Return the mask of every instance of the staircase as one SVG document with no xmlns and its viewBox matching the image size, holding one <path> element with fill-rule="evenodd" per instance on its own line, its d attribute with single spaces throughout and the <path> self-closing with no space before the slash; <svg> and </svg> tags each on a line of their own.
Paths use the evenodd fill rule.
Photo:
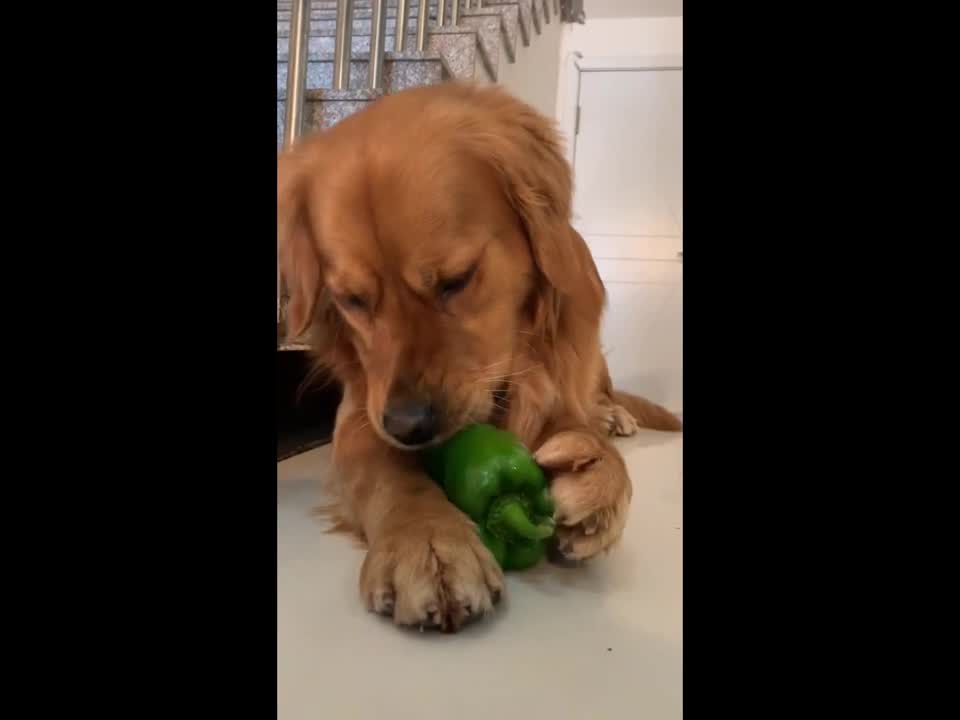
<svg viewBox="0 0 960 720">
<path fill-rule="evenodd" d="M 397 50 L 396 28 L 398 0 L 387 0 L 382 77 L 379 87 L 370 88 L 371 32 L 375 0 L 353 0 L 352 35 L 350 44 L 348 80 L 344 89 L 333 90 L 336 31 L 337 0 L 312 0 L 310 18 L 302 134 L 328 128 L 386 93 L 452 80 L 498 83 L 518 97 L 552 115 L 549 99 L 540 98 L 535 77 L 529 72 L 539 64 L 548 75 L 557 68 L 562 0 L 445 0 L 442 24 L 438 19 L 439 0 L 427 2 L 427 25 L 423 52 L 417 50 L 417 36 L 420 19 L 417 0 L 407 0 L 403 50 Z M 277 150 L 283 143 L 292 6 L 291 0 L 277 0 Z M 289 342 L 284 338 L 283 323 L 286 295 L 280 287 L 278 318 L 278 348 L 286 350 L 307 349 L 302 343 Z M 453 2 L 459 2 L 457 22 L 453 24 Z"/>
</svg>

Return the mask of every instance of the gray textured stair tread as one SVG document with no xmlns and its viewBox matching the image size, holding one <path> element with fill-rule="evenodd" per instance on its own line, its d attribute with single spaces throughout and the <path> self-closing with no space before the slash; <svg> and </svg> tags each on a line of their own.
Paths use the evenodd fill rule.
<svg viewBox="0 0 960 720">
<path fill-rule="evenodd" d="M 372 90 L 364 88 L 345 90 L 334 90 L 327 88 L 306 90 L 304 101 L 304 132 L 307 133 L 332 126 L 344 118 L 357 112 L 387 93 L 382 90 Z M 282 126 L 286 103 L 278 102 L 278 152 L 282 143 Z M 281 297 L 281 317 L 283 317 L 287 298 Z"/>
<path fill-rule="evenodd" d="M 538 32 L 541 32 L 541 22 L 549 23 L 555 21 L 556 15 L 550 6 L 553 0 L 528 0 L 524 3 L 529 11 L 525 14 L 531 17 L 535 13 Z M 317 14 L 335 14 L 337 3 L 333 0 L 326 2 L 320 2 L 314 1 L 311 5 L 311 17 Z M 492 0 L 485 2 L 483 8 L 467 8 L 461 0 L 461 13 L 492 8 L 503 5 L 519 3 L 521 0 Z M 372 7 L 372 0 L 354 0 L 353 6 L 355 18 L 359 13 L 370 14 Z M 278 3 L 277 8 L 278 16 L 282 14 L 288 21 L 291 8 L 291 3 Z M 409 14 L 416 15 L 420 7 L 416 0 L 408 0 L 407 9 Z M 388 18 L 396 15 L 397 0 L 388 0 L 387 5 Z M 430 0 L 428 7 L 433 18 L 438 5 L 437 0 Z M 447 16 L 449 19 L 451 2 L 447 2 Z"/>
<path fill-rule="evenodd" d="M 330 20 L 312 22 L 309 34 L 312 37 L 319 36 L 326 36 L 335 34 L 335 22 Z M 370 19 L 358 19 L 354 18 L 352 29 L 353 35 L 370 34 L 371 24 Z M 289 38 L 289 26 L 285 24 L 277 24 L 277 38 Z M 386 21 L 386 35 L 395 34 L 395 21 L 391 18 Z M 407 22 L 407 34 L 416 34 L 417 24 L 416 18 Z"/>
<path fill-rule="evenodd" d="M 461 8 L 460 16 L 467 14 L 496 14 L 501 12 L 500 8 L 511 5 L 519 5 L 519 0 L 514 0 L 510 2 L 506 2 L 481 8 Z M 311 13 L 311 30 L 313 24 L 319 22 L 335 22 L 336 16 L 335 12 L 315 11 Z M 370 10 L 355 9 L 353 15 L 354 23 L 358 20 L 369 20 L 372 14 Z M 290 22 L 289 14 L 284 13 L 278 13 L 277 22 L 278 27 L 284 27 L 288 33 Z M 431 27 L 438 27 L 436 23 L 436 8 L 429 8 L 428 17 L 431 22 Z M 418 19 L 419 15 L 418 11 L 415 7 L 408 15 L 408 25 Z M 395 22 L 397 14 L 394 10 L 388 9 L 386 15 L 388 22 Z M 444 26 L 451 25 L 451 18 L 448 11 L 445 16 L 446 21 Z"/>
<path fill-rule="evenodd" d="M 477 31 L 482 47 L 495 66 L 499 66 L 499 47 L 503 45 L 509 62 L 514 62 L 516 55 L 517 25 L 517 10 L 511 12 L 477 12 L 465 13 L 461 15 L 459 27 L 471 28 Z"/>
<path fill-rule="evenodd" d="M 498 3 L 491 3 L 481 8 L 461 8 L 461 18 L 500 14 L 503 19 L 505 34 L 511 43 L 510 54 L 515 57 L 516 33 L 513 23 L 519 24 L 524 45 L 529 46 L 531 19 L 533 15 L 534 0 L 504 0 Z M 333 32 L 335 27 L 335 13 L 321 12 L 314 11 L 311 15 L 311 23 L 310 34 Z M 369 33 L 370 11 L 355 8 L 353 16 L 354 33 Z M 289 16 L 278 16 L 277 25 L 278 37 L 289 37 Z M 395 29 L 396 11 L 387 10 L 387 34 L 393 33 Z M 411 12 L 408 21 L 408 32 L 415 32 L 417 12 Z M 431 31 L 441 29 L 436 24 L 436 12 L 429 13 Z M 536 21 L 535 30 L 540 33 L 540 24 Z M 447 23 L 444 27 L 449 27 L 450 18 L 448 13 Z"/>
<path fill-rule="evenodd" d="M 354 89 L 335 90 L 331 88 L 306 89 L 304 96 L 306 101 L 372 101 L 381 97 L 388 93 L 381 89 L 358 88 Z"/>
<path fill-rule="evenodd" d="M 476 57 L 478 53 L 488 80 L 495 81 L 498 76 L 498 48 L 490 49 L 488 40 L 479 37 L 476 32 L 468 28 L 459 28 L 454 32 L 436 33 L 429 36 L 427 40 L 426 53 L 438 53 L 445 61 L 453 77 L 465 80 L 484 79 L 475 77 L 476 67 Z M 311 38 L 307 62 L 325 62 L 333 56 L 334 41 L 332 37 Z M 351 62 L 365 62 L 369 61 L 370 36 L 353 37 L 351 56 Z M 278 48 L 277 63 L 286 63 L 287 58 L 286 48 Z M 385 53 L 394 53 L 394 39 L 385 38 Z"/>
<path fill-rule="evenodd" d="M 336 12 L 332 10 L 313 10 L 310 17 L 311 21 L 326 20 L 336 20 Z M 362 18 L 369 19 L 372 13 L 371 9 L 355 8 L 353 14 L 354 19 Z M 277 23 L 289 24 L 290 20 L 290 12 L 277 12 Z M 419 9 L 415 6 L 408 12 L 408 18 L 414 18 L 419 16 Z M 395 8 L 388 8 L 386 15 L 388 19 L 395 19 L 397 14 Z M 436 7 L 428 8 L 428 17 L 435 18 L 435 14 Z"/>
<path fill-rule="evenodd" d="M 432 84 L 455 77 L 444 57 L 439 52 L 428 52 L 404 51 L 403 53 L 389 52 L 384 53 L 384 72 L 385 89 L 390 92 L 426 84 Z M 332 75 L 333 53 L 317 53 L 307 64 L 307 89 L 330 89 L 332 85 Z M 358 89 L 366 86 L 369 66 L 368 57 L 351 58 L 349 87 Z M 285 103 L 287 61 L 279 61 L 277 75 L 277 94 L 278 106 Z"/>
<path fill-rule="evenodd" d="M 335 34 L 335 21 L 331 20 L 313 21 L 310 27 L 310 36 Z M 369 34 L 371 21 L 369 17 L 365 18 L 355 18 L 353 24 L 353 30 L 355 34 L 359 32 Z M 289 37 L 289 24 L 277 22 L 277 37 Z M 417 26 L 417 18 L 410 18 L 407 23 L 407 33 L 414 33 Z M 387 21 L 388 34 L 394 32 L 395 20 L 392 16 Z M 428 29 L 435 29 L 431 23 Z"/>
<path fill-rule="evenodd" d="M 503 2 L 497 5 L 492 5 L 460 13 L 465 17 L 473 17 L 487 13 L 496 13 L 500 15 L 503 30 L 510 44 L 511 59 L 515 57 L 518 38 L 518 33 L 524 46 L 529 46 L 531 37 L 529 23 L 525 24 L 521 2 L 514 0 L 510 2 Z"/>
<path fill-rule="evenodd" d="M 481 79 L 475 77 L 475 53 L 479 52 L 484 69 L 492 82 L 497 80 L 499 65 L 499 45 L 502 40 L 508 44 L 497 23 L 493 28 L 489 27 L 449 26 L 431 31 L 427 40 L 427 52 L 436 51 L 442 54 L 455 77 L 463 79 Z M 335 40 L 333 35 L 310 36 L 308 50 L 308 61 L 323 61 L 334 52 Z M 370 34 L 352 36 L 351 60 L 368 60 L 370 48 Z M 277 62 L 286 62 L 288 58 L 288 38 L 277 38 Z M 385 38 L 385 52 L 394 52 L 396 38 L 388 34 Z M 513 55 L 508 46 L 507 55 L 509 61 L 513 62 Z M 410 49 L 413 45 L 412 40 L 406 47 Z"/>
<path fill-rule="evenodd" d="M 515 62 L 519 19 L 519 9 L 516 3 L 501 5 L 499 10 L 486 8 L 464 12 L 459 25 L 430 26 L 427 37 L 475 33 L 484 69 L 492 82 L 499 78 L 500 50 L 502 44 L 508 62 Z M 333 23 L 311 31 L 309 46 L 311 54 L 333 52 L 335 32 Z M 358 54 L 369 53 L 370 31 L 369 23 L 359 24 L 355 21 L 350 54 L 355 58 Z M 449 54 L 453 49 L 448 41 L 438 40 L 436 44 L 447 46 L 446 56 L 456 76 L 466 79 L 474 79 L 473 63 L 468 63 L 470 70 L 464 71 L 465 58 L 456 59 Z M 278 61 L 286 61 L 290 38 L 288 32 L 278 32 L 277 51 Z M 392 22 L 387 24 L 385 39 L 385 51 L 392 51 L 395 47 L 395 26 Z M 411 47 L 415 41 L 412 35 L 416 32 L 414 22 L 409 30 L 407 48 Z"/>
<path fill-rule="evenodd" d="M 406 49 L 402 52 L 396 52 L 392 51 L 386 52 L 384 56 L 386 61 L 409 61 L 438 60 L 442 59 L 438 53 L 429 52 L 429 50 L 419 53 L 415 50 Z M 318 51 L 316 52 L 308 50 L 308 62 L 313 63 L 319 63 L 332 62 L 334 57 L 333 51 Z M 351 55 L 351 62 L 361 62 L 365 63 L 369 61 L 369 54 Z M 280 57 L 278 53 L 277 64 L 286 64 L 287 60 L 286 56 Z"/>
<path fill-rule="evenodd" d="M 502 7 L 519 6 L 518 2 L 511 2 L 495 7 L 474 8 L 461 10 L 460 17 L 487 16 L 503 15 Z M 321 34 L 325 35 L 335 33 L 335 17 L 311 19 L 310 36 Z M 360 24 L 366 29 L 362 32 L 369 33 L 370 13 L 362 15 L 355 12 L 354 17 L 354 29 Z M 289 37 L 289 22 L 285 20 L 277 20 L 277 31 L 278 37 Z M 449 21 L 442 27 L 436 25 L 434 16 L 430 15 L 429 31 L 440 31 L 455 27 Z M 408 32 L 414 32 L 418 21 L 417 16 L 408 18 L 407 25 Z M 387 14 L 387 27 L 395 27 L 396 17 L 392 14 Z"/>
<path fill-rule="evenodd" d="M 311 12 L 324 11 L 335 11 L 338 3 L 334 0 L 328 0 L 322 1 L 314 0 L 311 4 Z M 354 0 L 353 3 L 354 10 L 363 9 L 370 10 L 373 5 L 372 0 Z M 292 4 L 288 2 L 285 3 L 277 2 L 277 12 L 290 12 L 292 8 Z M 407 0 L 407 7 L 409 11 L 418 8 L 418 0 Z M 394 11 L 398 5 L 397 0 L 387 0 L 387 8 Z M 429 0 L 428 5 L 431 8 L 435 8 L 438 4 L 437 0 Z"/>
<path fill-rule="evenodd" d="M 441 28 L 431 27 L 427 34 L 454 34 L 475 32 L 475 28 L 464 26 L 445 26 Z M 311 32 L 309 36 L 311 47 L 315 45 L 315 40 L 322 38 L 335 38 L 335 29 L 324 29 L 317 32 Z M 278 58 L 286 58 L 289 38 L 288 34 L 278 35 Z M 369 48 L 369 40 L 370 36 L 369 27 L 365 27 L 363 32 L 352 32 L 352 39 L 364 38 L 364 46 Z M 384 41 L 395 39 L 395 33 L 387 32 Z M 408 35 L 413 35 L 416 33 L 411 31 Z"/>
<path fill-rule="evenodd" d="M 385 94 L 385 90 L 371 90 L 364 88 L 345 90 L 333 90 L 328 88 L 306 90 L 304 101 L 304 134 L 331 127 L 344 118 L 357 112 Z M 279 152 L 282 146 L 283 126 L 285 111 L 285 101 L 277 100 L 277 147 Z M 281 296 L 281 320 L 284 315 L 287 297 Z"/>
<path fill-rule="evenodd" d="M 338 0 L 311 0 L 311 7 L 335 7 Z M 289 8 L 293 3 L 289 0 L 277 0 L 276 4 L 278 8 L 285 7 Z M 355 6 L 361 6 L 370 7 L 372 4 L 372 0 L 354 0 Z M 396 7 L 398 3 L 397 0 L 386 0 L 388 7 Z M 408 5 L 417 2 L 417 0 L 407 0 Z M 428 0 L 429 3 L 436 4 L 437 0 Z"/>
<path fill-rule="evenodd" d="M 312 0 L 311 5 L 311 9 L 315 9 L 320 7 L 327 8 L 335 8 L 337 4 L 337 0 Z M 361 7 L 370 8 L 372 5 L 372 0 L 354 0 L 354 7 Z M 277 9 L 290 9 L 292 3 L 288 0 L 278 0 L 277 5 Z M 398 4 L 397 0 L 387 0 L 387 6 L 394 9 Z M 408 8 L 411 4 L 416 5 L 418 0 L 407 0 Z M 438 0 L 428 0 L 430 5 L 436 5 Z"/>
<path fill-rule="evenodd" d="M 515 10 L 518 23 L 520 27 L 521 37 L 524 46 L 529 46 L 533 35 L 532 31 L 534 28 L 539 35 L 541 29 L 538 23 L 535 27 L 532 21 L 534 0 L 491 0 L 484 3 L 482 10 L 498 10 L 502 7 L 511 6 L 516 6 Z"/>
</svg>

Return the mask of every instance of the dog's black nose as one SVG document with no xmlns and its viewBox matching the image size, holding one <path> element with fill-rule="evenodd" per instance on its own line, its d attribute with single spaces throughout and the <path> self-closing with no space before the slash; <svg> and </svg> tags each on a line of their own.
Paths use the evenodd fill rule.
<svg viewBox="0 0 960 720">
<path fill-rule="evenodd" d="M 413 446 L 425 443 L 433 439 L 437 432 L 438 426 L 438 418 L 432 405 L 426 402 L 407 400 L 390 402 L 383 413 L 383 424 L 385 431 L 403 444 Z"/>
</svg>

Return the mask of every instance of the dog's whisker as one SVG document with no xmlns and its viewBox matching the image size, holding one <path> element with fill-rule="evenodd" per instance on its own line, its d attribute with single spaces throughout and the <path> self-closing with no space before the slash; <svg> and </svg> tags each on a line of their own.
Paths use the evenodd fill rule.
<svg viewBox="0 0 960 720">
<path fill-rule="evenodd" d="M 542 363 L 536 363 L 521 370 L 509 373 L 481 378 L 481 380 L 502 380 L 508 378 L 513 377 L 527 373 L 542 367 Z"/>
<path fill-rule="evenodd" d="M 506 358 L 495 362 L 482 368 L 477 369 L 475 372 L 479 373 L 484 372 L 491 369 L 495 366 L 503 364 L 509 361 L 509 358 Z"/>
<path fill-rule="evenodd" d="M 365 417 L 365 420 L 358 425 L 352 429 L 351 435 L 355 435 L 360 432 L 370 427 L 371 423 L 368 417 Z"/>
<path fill-rule="evenodd" d="M 513 374 L 502 376 L 498 376 L 482 378 L 479 379 L 475 382 L 484 382 L 493 383 L 502 382 L 510 384 L 516 382 L 510 379 L 517 375 L 524 374 L 522 373 Z"/>
</svg>

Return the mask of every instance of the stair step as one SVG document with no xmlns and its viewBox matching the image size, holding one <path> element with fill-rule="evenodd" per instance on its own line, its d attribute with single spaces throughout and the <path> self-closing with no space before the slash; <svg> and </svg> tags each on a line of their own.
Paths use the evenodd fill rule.
<svg viewBox="0 0 960 720">
<path fill-rule="evenodd" d="M 385 94 L 383 90 L 356 89 L 336 91 L 329 89 L 318 89 L 305 92 L 304 113 L 304 133 L 329 128 L 344 118 L 362 109 L 372 102 Z M 285 110 L 285 103 L 277 102 L 277 138 L 278 150 L 282 145 L 282 139 Z M 281 315 L 284 310 L 281 304 Z"/>
<path fill-rule="evenodd" d="M 384 89 L 376 91 L 364 90 L 368 80 L 369 62 L 365 59 L 352 59 L 350 65 L 350 90 L 338 91 L 346 95 L 338 95 L 331 89 L 332 83 L 333 55 L 329 53 L 307 65 L 307 91 L 305 95 L 305 132 L 327 127 L 360 107 L 370 99 L 361 93 L 396 92 L 409 88 L 440 83 L 454 77 L 440 53 L 405 53 L 386 53 L 383 77 Z M 287 63 L 282 62 L 278 64 L 277 81 L 277 141 L 279 149 L 282 142 L 282 135 L 285 112 Z"/>
<path fill-rule="evenodd" d="M 529 46 L 531 35 L 534 0 L 503 0 L 499 2 L 490 2 L 482 8 L 461 9 L 460 25 L 472 26 L 476 23 L 467 19 L 481 16 L 500 15 L 503 25 L 504 33 L 510 44 L 509 53 L 513 58 L 517 44 L 518 29 L 524 46 Z M 313 10 L 311 14 L 310 34 L 334 32 L 335 27 L 335 12 L 328 10 Z M 371 13 L 370 9 L 355 9 L 353 16 L 353 34 L 370 34 Z M 289 13 L 278 13 L 277 26 L 278 36 L 289 36 Z M 396 12 L 395 8 L 387 10 L 387 34 L 395 32 Z M 416 28 L 417 9 L 414 5 L 408 16 L 408 27 Z M 430 30 L 436 29 L 436 7 L 432 5 L 429 17 Z M 539 15 L 534 28 L 540 33 Z M 449 13 L 447 24 L 443 27 L 449 27 Z"/>
<path fill-rule="evenodd" d="M 311 22 L 310 31 L 310 36 L 329 35 L 335 34 L 335 19 L 324 19 L 322 20 L 315 20 Z M 355 17 L 352 24 L 354 35 L 361 34 L 370 34 L 372 20 L 368 17 L 359 19 Z M 277 37 L 289 37 L 289 23 L 277 21 Z M 386 31 L 387 35 L 395 33 L 396 20 L 392 17 L 388 17 L 386 23 Z M 417 18 L 409 18 L 407 24 L 407 31 L 415 34 L 418 23 Z M 434 30 L 433 21 L 428 21 L 428 30 Z"/>
<path fill-rule="evenodd" d="M 531 37 L 529 15 L 524 15 L 523 7 L 525 2 L 529 5 L 533 0 L 506 0 L 498 4 L 486 3 L 482 9 L 474 9 L 466 13 L 461 13 L 461 18 L 468 17 L 489 13 L 495 13 L 500 15 L 504 31 L 510 44 L 511 57 L 515 56 L 516 49 L 518 45 L 518 35 L 524 46 L 529 46 Z"/>
<path fill-rule="evenodd" d="M 387 91 L 392 92 L 451 78 L 452 74 L 441 56 L 437 53 L 405 52 L 403 53 L 385 53 L 384 68 L 384 86 Z M 333 53 L 318 53 L 311 57 L 307 64 L 307 90 L 332 88 Z M 362 88 L 367 85 L 369 63 L 367 57 L 351 57 L 349 88 Z M 287 64 L 284 60 L 277 63 L 277 101 L 285 100 Z"/>
<path fill-rule="evenodd" d="M 335 10 L 319 10 L 313 9 L 310 16 L 311 22 L 322 20 L 331 19 L 335 20 L 336 16 Z M 362 18 L 370 18 L 372 14 L 371 8 L 354 8 L 353 19 Z M 277 16 L 277 22 L 290 23 L 290 13 L 287 11 L 278 11 Z M 394 19 L 397 15 L 396 8 L 388 8 L 386 13 L 387 19 Z M 417 6 L 408 10 L 407 18 L 418 17 L 419 14 Z M 436 6 L 429 7 L 428 16 L 435 19 L 436 15 Z"/>
<path fill-rule="evenodd" d="M 559 14 L 559 9 L 555 0 L 535 0 L 539 6 L 537 12 L 545 22 L 552 22 Z M 311 5 L 311 12 L 330 11 L 335 11 L 337 6 L 337 0 L 312 0 Z M 354 0 L 353 5 L 354 11 L 372 9 L 372 0 Z M 517 2 L 516 0 L 485 0 L 482 6 L 487 7 Z M 278 1 L 277 6 L 277 12 L 290 12 L 293 4 L 288 1 Z M 419 3 L 415 0 L 408 0 L 407 6 L 410 11 L 417 11 Z M 393 10 L 398 6 L 397 0 L 387 0 L 388 11 Z M 431 9 L 436 8 L 438 4 L 437 0 L 429 0 L 428 5 Z M 467 8 L 464 0 L 460 0 L 461 11 Z M 447 1 L 448 14 L 452 3 Z M 475 7 L 471 9 L 479 9 Z"/>
<path fill-rule="evenodd" d="M 505 23 L 514 23 L 519 26 L 520 36 L 524 46 L 529 46 L 535 30 L 538 35 L 541 31 L 541 26 L 538 20 L 534 22 L 535 13 L 534 6 L 542 0 L 485 0 L 482 10 L 498 12 L 504 17 Z M 514 39 L 516 39 L 516 29 L 514 29 Z"/>
<path fill-rule="evenodd" d="M 503 45 L 507 62 L 515 62 L 519 21 L 518 9 L 515 3 L 502 12 L 495 10 L 463 14 L 458 26 L 430 27 L 428 36 L 475 32 L 483 55 L 484 68 L 492 80 L 497 80 L 500 63 L 500 50 Z M 310 48 L 325 52 L 333 52 L 335 31 L 334 22 L 312 23 L 310 35 Z M 370 20 L 355 20 L 353 24 L 352 43 L 352 53 L 369 52 Z M 278 25 L 278 41 L 277 45 L 278 59 L 286 58 L 289 45 L 288 27 Z M 389 51 L 395 49 L 395 21 L 387 20 L 384 47 Z M 412 20 L 408 26 L 406 49 L 414 48 L 417 22 Z M 448 56 L 447 60 L 452 67 L 461 65 Z M 457 77 L 463 77 L 457 66 Z M 449 40 L 441 44 L 450 45 Z"/>
<path fill-rule="evenodd" d="M 426 52 L 440 54 L 443 58 L 453 78 L 465 80 L 496 81 L 498 75 L 499 47 L 494 40 L 493 48 L 489 47 L 490 41 L 469 28 L 445 28 L 443 32 L 434 32 L 427 36 Z M 333 36 L 309 37 L 308 63 L 320 61 L 333 56 L 335 40 Z M 359 35 L 352 38 L 351 60 L 369 61 L 370 35 Z M 277 63 L 286 63 L 288 54 L 288 39 L 278 37 L 277 46 Z M 395 50 L 395 37 L 387 36 L 385 40 L 385 52 L 390 53 Z M 405 52 L 411 51 L 416 40 L 409 38 Z M 308 69 L 308 88 L 310 86 Z"/>
<path fill-rule="evenodd" d="M 312 0 L 311 5 L 311 13 L 322 10 L 327 11 L 335 10 L 338 4 L 336 0 Z M 372 8 L 373 4 L 372 0 L 353 0 L 353 10 L 365 9 L 368 10 Z M 277 12 L 287 12 L 291 11 L 292 6 L 291 2 L 277 1 Z M 398 4 L 397 0 L 387 0 L 387 8 L 391 10 L 396 8 Z M 419 6 L 417 0 L 407 0 L 407 7 L 416 9 Z M 428 6 L 437 7 L 437 0 L 429 0 Z M 463 0 L 461 0 L 461 7 L 463 7 Z"/>
<path fill-rule="evenodd" d="M 311 7 L 313 9 L 320 7 L 327 8 L 335 8 L 338 3 L 337 0 L 312 0 Z M 353 0 L 354 8 L 363 7 L 369 8 L 373 5 L 372 0 Z M 277 9 L 283 8 L 288 9 L 294 4 L 289 0 L 277 0 Z M 397 0 L 387 0 L 387 7 L 396 7 L 398 3 Z M 417 0 L 407 0 L 408 7 L 411 3 L 417 5 Z M 430 3 L 435 5 L 438 0 L 429 0 Z"/>
<path fill-rule="evenodd" d="M 549 23 L 557 19 L 559 14 L 554 0 L 528 0 L 524 3 L 527 7 L 526 15 L 530 17 L 533 11 L 537 13 L 537 26 L 544 22 Z M 311 14 L 320 13 L 335 13 L 337 5 L 336 0 L 314 0 L 311 4 Z M 353 9 L 355 14 L 360 11 L 365 11 L 369 12 L 372 8 L 372 0 L 354 0 Z M 482 7 L 487 8 L 516 3 L 520 0 L 485 0 Z M 277 2 L 277 13 L 284 13 L 287 19 L 292 7 L 290 2 Z M 416 0 L 408 0 L 407 4 L 408 12 L 415 14 L 418 10 L 419 5 Z M 398 5 L 396 0 L 387 0 L 387 14 L 394 14 Z M 438 5 L 437 0 L 431 0 L 427 3 L 433 16 Z M 467 8 L 464 0 L 460 0 L 461 11 L 481 9 L 476 7 Z M 449 0 L 446 4 L 448 17 L 452 6 Z"/>
</svg>

